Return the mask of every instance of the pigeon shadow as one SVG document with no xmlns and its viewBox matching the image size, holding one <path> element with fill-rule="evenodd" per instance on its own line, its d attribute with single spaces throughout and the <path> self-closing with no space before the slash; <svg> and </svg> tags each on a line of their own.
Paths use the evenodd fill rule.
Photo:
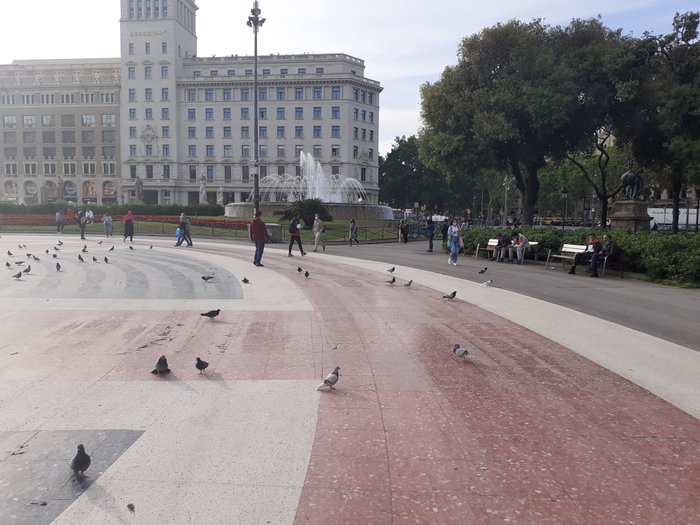
<svg viewBox="0 0 700 525">
<path fill-rule="evenodd" d="M 121 510 L 125 505 L 119 503 L 119 501 L 108 491 L 102 486 L 97 484 L 91 484 L 88 491 L 87 489 L 84 494 L 91 502 L 95 507 L 103 509 L 106 515 L 107 515 L 118 523 L 130 523 L 131 519 L 124 510 Z"/>
</svg>

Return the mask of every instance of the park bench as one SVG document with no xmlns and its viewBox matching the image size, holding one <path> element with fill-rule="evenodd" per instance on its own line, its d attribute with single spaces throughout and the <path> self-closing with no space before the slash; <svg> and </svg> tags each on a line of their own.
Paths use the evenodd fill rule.
<svg viewBox="0 0 700 525">
<path fill-rule="evenodd" d="M 562 261 L 562 266 L 565 267 L 565 263 L 568 261 L 573 264 L 576 254 L 581 253 L 586 251 L 587 246 L 585 245 L 564 244 L 559 254 L 553 254 L 551 248 L 549 251 L 546 265 L 549 267 L 549 261 L 557 259 Z M 623 262 L 624 252 L 618 247 L 618 255 L 615 259 L 608 262 L 608 256 L 603 256 L 598 259 L 598 265 L 600 276 L 604 278 L 606 268 L 614 266 L 615 264 L 620 272 L 620 277 L 624 278 L 624 267 Z"/>
<path fill-rule="evenodd" d="M 498 239 L 489 239 L 487 244 L 484 247 L 480 244 L 477 245 L 474 258 L 477 259 L 480 251 L 485 251 L 489 260 L 494 259 L 497 246 L 498 243 Z M 539 242 L 535 241 L 529 241 L 529 249 L 526 253 L 526 257 L 528 253 L 529 254 L 533 255 L 534 260 L 537 261 L 538 260 Z"/>
</svg>

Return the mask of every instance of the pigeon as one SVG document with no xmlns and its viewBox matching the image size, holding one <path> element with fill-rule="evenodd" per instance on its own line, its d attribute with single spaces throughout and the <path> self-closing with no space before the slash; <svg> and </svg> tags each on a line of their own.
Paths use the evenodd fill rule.
<svg viewBox="0 0 700 525">
<path fill-rule="evenodd" d="M 49 250 L 47 248 L 45 253 L 48 254 L 49 254 Z"/>
<path fill-rule="evenodd" d="M 129 249 L 132 250 L 134 250 L 133 246 L 129 245 Z"/>
<path fill-rule="evenodd" d="M 409 288 L 411 286 L 413 281 L 411 280 L 407 281 L 403 286 L 406 288 Z"/>
<path fill-rule="evenodd" d="M 58 245 L 61 246 L 64 244 L 59 238 L 58 243 Z"/>
<path fill-rule="evenodd" d="M 213 310 L 203 313 L 200 314 L 201 316 L 205 316 L 210 318 L 212 320 L 217 316 L 219 315 L 220 311 L 220 309 L 215 309 L 217 310 Z"/>
<path fill-rule="evenodd" d="M 492 284 L 492 280 L 488 280 L 484 282 L 481 284 L 487 287 L 490 287 Z"/>
<path fill-rule="evenodd" d="M 152 250 L 153 249 L 153 245 L 150 245 L 149 248 L 149 250 Z"/>
<path fill-rule="evenodd" d="M 245 277 L 243 277 L 242 282 L 245 284 L 249 284 L 250 281 Z"/>
<path fill-rule="evenodd" d="M 311 274 L 307 271 L 306 270 L 304 274 L 305 278 L 307 278 L 308 279 L 310 275 Z"/>
<path fill-rule="evenodd" d="M 199 357 L 196 357 L 196 367 L 200 372 L 200 374 L 204 372 L 209 365 L 209 363 L 200 359 Z"/>
<path fill-rule="evenodd" d="M 114 247 L 115 249 L 114 245 L 107 251 L 114 251 Z"/>
<path fill-rule="evenodd" d="M 53 253 L 55 254 L 52 254 L 52 256 L 55 260 L 57 258 L 57 254 Z"/>
<path fill-rule="evenodd" d="M 82 249 L 81 252 L 85 254 L 89 253 L 88 252 L 88 250 L 86 249 Z"/>
<path fill-rule="evenodd" d="M 23 271 L 23 273 L 28 274 L 31 272 L 31 265 L 28 265 Z"/>
<path fill-rule="evenodd" d="M 465 358 L 468 356 L 468 352 L 465 348 L 458 344 L 455 344 L 452 350 L 452 351 L 456 356 L 461 358 Z"/>
<path fill-rule="evenodd" d="M 84 245 L 84 247 L 82 249 L 83 252 L 86 253 L 87 253 L 87 245 Z"/>
<path fill-rule="evenodd" d="M 98 262 L 97 258 L 94 256 L 92 258 L 93 262 Z"/>
<path fill-rule="evenodd" d="M 297 269 L 298 273 L 302 273 L 303 269 L 301 267 L 297 267 Z"/>
<path fill-rule="evenodd" d="M 33 255 L 32 257 L 35 262 L 39 262 L 40 260 L 39 258 Z"/>
<path fill-rule="evenodd" d="M 396 282 L 396 278 L 394 275 L 391 280 L 387 281 L 386 282 L 391 285 L 392 285 Z"/>
<path fill-rule="evenodd" d="M 12 252 L 8 250 L 7 253 L 7 255 L 11 257 L 13 256 Z"/>
<path fill-rule="evenodd" d="M 109 262 L 108 256 L 107 258 L 105 255 L 104 260 L 104 262 L 107 263 Z"/>
<path fill-rule="evenodd" d="M 128 509 L 131 513 L 135 513 L 135 505 L 132 503 L 130 503 L 126 505 Z"/>
<path fill-rule="evenodd" d="M 325 386 L 331 387 L 329 389 L 334 389 L 335 384 L 337 383 L 340 376 L 339 369 L 341 367 L 335 367 L 334 371 L 328 374 L 323 381 L 317 388 L 317 390 L 321 390 Z"/>
<path fill-rule="evenodd" d="M 458 292 L 454 291 L 451 294 L 447 295 L 443 295 L 443 297 L 441 298 L 451 300 L 455 298 L 457 293 Z"/>
<path fill-rule="evenodd" d="M 19 280 L 21 278 L 22 274 L 22 272 L 20 272 L 12 276 L 16 279 Z"/>
<path fill-rule="evenodd" d="M 96 244 L 100 245 L 104 242 L 101 240 Z"/>
<path fill-rule="evenodd" d="M 395 273 L 394 272 L 396 268 L 395 267 L 393 267 L 389 269 L 388 268 L 387 272 L 391 273 Z"/>
<path fill-rule="evenodd" d="M 53 247 L 54 251 L 61 251 L 59 250 L 61 249 L 56 246 Z"/>
<path fill-rule="evenodd" d="M 165 356 L 161 355 L 156 364 L 154 370 L 150 373 L 158 375 L 165 374 L 171 372 L 168 366 L 167 360 Z"/>
<path fill-rule="evenodd" d="M 214 276 L 201 276 L 201 278 L 206 282 L 210 282 L 208 281 L 214 278 Z"/>
<path fill-rule="evenodd" d="M 19 249 L 22 249 L 23 245 L 21 244 L 19 244 L 17 245 Z"/>
<path fill-rule="evenodd" d="M 24 261 L 18 261 L 14 263 L 16 264 L 14 265 L 18 265 L 19 266 L 24 264 Z"/>
<path fill-rule="evenodd" d="M 84 260 L 80 254 L 78 254 L 78 259 L 80 262 L 84 262 Z"/>
<path fill-rule="evenodd" d="M 7 268 L 11 268 L 11 264 L 8 262 L 6 262 L 6 266 Z"/>
<path fill-rule="evenodd" d="M 56 270 L 57 272 L 60 271 L 61 267 L 60 263 L 57 262 L 56 265 Z"/>
<path fill-rule="evenodd" d="M 86 453 L 84 449 L 84 445 L 80 444 L 77 448 L 77 452 L 70 464 L 71 469 L 75 475 L 76 481 L 81 482 L 87 477 L 84 473 L 88 468 L 90 466 L 91 462 L 90 456 Z"/>
<path fill-rule="evenodd" d="M 487 267 L 482 268 L 478 273 L 481 274 L 486 273 L 487 269 Z"/>
<path fill-rule="evenodd" d="M 34 254 L 28 253 L 26 255 L 27 258 L 31 258 L 33 255 Z"/>
</svg>

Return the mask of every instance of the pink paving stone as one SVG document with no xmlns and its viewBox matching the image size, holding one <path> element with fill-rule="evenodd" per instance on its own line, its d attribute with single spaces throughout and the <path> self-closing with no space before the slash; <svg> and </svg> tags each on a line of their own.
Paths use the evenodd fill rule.
<svg viewBox="0 0 700 525">
<path fill-rule="evenodd" d="M 397 457 L 390 457 L 389 462 L 389 470 L 391 474 L 391 485 L 392 491 L 412 492 L 420 492 L 446 490 L 452 492 L 460 492 L 466 494 L 474 484 L 474 477 L 471 471 L 472 465 L 469 461 L 462 459 L 437 460 L 433 459 Z"/>
<path fill-rule="evenodd" d="M 304 486 L 294 522 L 296 525 L 330 523 L 337 525 L 356 525 L 360 524 L 393 525 L 392 513 L 391 496 L 388 492 L 381 492 L 365 490 L 341 490 Z"/>
<path fill-rule="evenodd" d="M 488 517 L 477 499 L 463 492 L 442 491 L 420 492 L 396 492 L 392 493 L 392 510 L 395 524 L 403 524 L 430 525 L 434 524 L 455 525 L 469 524 L 478 525 L 490 523 Z"/>
<path fill-rule="evenodd" d="M 388 463 L 386 458 L 368 457 L 355 456 L 350 463 L 346 457 L 331 455 L 312 455 L 310 461 L 305 482 L 305 485 L 326 488 L 358 490 L 388 491 L 390 487 Z"/>
<path fill-rule="evenodd" d="M 321 406 L 318 413 L 317 425 L 327 428 L 332 428 L 340 430 L 356 429 L 361 430 L 375 430 L 380 431 L 384 429 L 381 414 L 379 407 L 343 408 L 330 408 L 325 406 Z"/>
</svg>

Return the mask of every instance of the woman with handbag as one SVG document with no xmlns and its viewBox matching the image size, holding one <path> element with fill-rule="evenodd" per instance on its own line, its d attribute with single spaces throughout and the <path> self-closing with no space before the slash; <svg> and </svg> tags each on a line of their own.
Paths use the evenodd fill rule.
<svg viewBox="0 0 700 525">
<path fill-rule="evenodd" d="M 448 235 L 450 252 L 450 256 L 447 263 L 456 266 L 457 266 L 457 260 L 460 249 L 463 245 L 463 240 L 461 236 L 461 228 L 459 227 L 457 219 L 453 219 L 451 224 L 448 229 Z"/>
</svg>

